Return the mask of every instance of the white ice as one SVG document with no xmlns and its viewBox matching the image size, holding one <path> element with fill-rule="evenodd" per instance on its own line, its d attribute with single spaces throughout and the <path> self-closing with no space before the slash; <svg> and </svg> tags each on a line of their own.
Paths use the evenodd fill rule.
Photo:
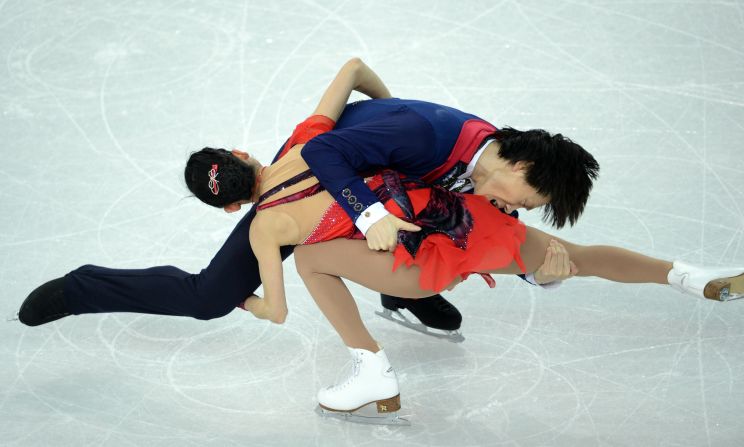
<svg viewBox="0 0 744 447">
<path fill-rule="evenodd" d="M 381 75 L 395 95 L 453 105 L 501 125 L 563 132 L 595 154 L 603 170 L 580 224 L 557 234 L 575 242 L 619 245 L 655 256 L 714 265 L 744 265 L 744 6 L 741 1 L 385 1 L 139 1 L 0 0 L 0 111 L 0 263 L 0 314 L 10 318 L 33 287 L 87 263 L 124 268 L 171 264 L 194 272 L 206 265 L 238 219 L 189 199 L 181 173 L 188 153 L 204 146 L 242 148 L 268 161 L 296 124 L 311 111 L 326 85 L 346 58 L 360 56 Z M 593 279 L 575 279 L 550 294 L 510 277 L 500 277 L 495 291 L 474 279 L 447 296 L 463 311 L 465 343 L 456 345 L 418 335 L 376 317 L 377 294 L 354 287 L 363 317 L 399 372 L 404 410 L 413 426 L 400 428 L 347 425 L 322 420 L 313 412 L 316 391 L 344 374 L 347 352 L 309 297 L 290 261 L 286 265 L 291 314 L 283 327 L 259 321 L 240 311 L 212 321 L 129 314 L 85 315 L 32 329 L 15 322 L 0 322 L 0 444 L 19 446 L 111 445 L 116 446 L 358 445 L 477 446 L 744 446 L 744 302 L 709 303 L 655 285 L 618 285 Z M 524 219 L 540 226 L 539 210 Z"/>
</svg>

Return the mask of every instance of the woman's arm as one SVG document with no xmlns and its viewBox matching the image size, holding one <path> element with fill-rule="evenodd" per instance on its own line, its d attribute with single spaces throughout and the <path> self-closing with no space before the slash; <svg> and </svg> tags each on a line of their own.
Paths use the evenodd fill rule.
<svg viewBox="0 0 744 447">
<path fill-rule="evenodd" d="M 372 98 L 391 98 L 390 92 L 376 73 L 371 69 L 359 58 L 353 58 L 344 64 L 323 95 L 313 114 L 326 116 L 334 121 L 338 120 L 345 107 L 351 92 L 355 90 L 367 95 Z"/>
<path fill-rule="evenodd" d="M 287 229 L 283 221 L 284 215 L 278 215 L 267 211 L 255 217 L 250 228 L 250 243 L 259 264 L 259 271 L 264 290 L 264 299 L 255 296 L 249 297 L 245 302 L 245 308 L 260 319 L 266 319 L 281 325 L 286 319 L 288 313 L 283 278 L 282 258 L 280 252 L 280 247 L 286 244 Z"/>
</svg>

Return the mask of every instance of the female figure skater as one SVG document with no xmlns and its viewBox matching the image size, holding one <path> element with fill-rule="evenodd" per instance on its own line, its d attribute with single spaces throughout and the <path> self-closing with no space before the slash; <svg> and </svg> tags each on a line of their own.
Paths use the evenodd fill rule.
<svg viewBox="0 0 744 447">
<path fill-rule="evenodd" d="M 364 327 L 353 299 L 340 278 L 345 278 L 386 294 L 416 298 L 453 287 L 471 273 L 480 273 L 492 285 L 489 273 L 515 273 L 535 270 L 546 261 L 561 260 L 553 269 L 563 275 L 597 276 L 614 281 L 670 284 L 682 291 L 719 300 L 744 296 L 744 269 L 710 271 L 656 259 L 615 247 L 600 246 L 580 247 L 526 226 L 494 206 L 483 196 L 455 193 L 386 171 L 367 179 L 367 183 L 390 213 L 409 222 L 393 253 L 370 251 L 361 234 L 339 204 L 322 188 L 300 155 L 303 145 L 313 137 L 331 129 L 345 107 L 350 88 L 334 89 L 335 80 L 310 118 L 296 128 L 278 161 L 266 168 L 243 152 L 206 148 L 190 157 L 185 172 L 186 184 L 198 199 L 217 207 L 254 202 L 258 213 L 250 228 L 250 242 L 258 260 L 265 297 L 249 296 L 241 306 L 259 318 L 282 323 L 287 315 L 280 247 L 288 245 L 304 245 L 295 251 L 298 270 L 319 307 L 348 346 L 354 360 L 354 372 L 344 383 L 321 390 L 317 396 L 321 407 L 330 411 L 349 413 L 375 401 L 378 413 L 393 413 L 400 408 L 398 382 L 384 352 Z M 519 131 L 508 129 L 498 132 L 482 154 L 522 188 L 533 165 L 501 158 L 501 142 Z M 535 192 L 528 207 L 546 206 L 551 199 Z M 595 178 L 598 166 L 589 156 L 589 177 Z"/>
</svg>

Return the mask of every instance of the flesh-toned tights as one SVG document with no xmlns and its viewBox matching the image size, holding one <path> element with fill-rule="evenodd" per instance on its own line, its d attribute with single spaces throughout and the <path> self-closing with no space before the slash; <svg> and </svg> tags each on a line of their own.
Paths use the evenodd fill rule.
<svg viewBox="0 0 744 447">
<path fill-rule="evenodd" d="M 389 295 L 413 298 L 431 297 L 432 290 L 423 290 L 418 286 L 419 267 L 406 268 L 402 266 L 392 273 L 393 255 L 388 252 L 377 252 L 369 250 L 365 240 L 336 239 L 331 241 L 297 247 L 294 253 L 297 270 L 320 309 L 339 334 L 347 346 L 378 352 L 377 344 L 364 326 L 354 299 L 340 278 L 345 278 L 367 288 Z M 526 239 L 519 250 L 528 272 L 536 271 L 542 264 L 552 238 L 563 244 L 578 269 L 578 276 L 595 276 L 617 282 L 667 284 L 667 275 L 672 267 L 671 263 L 617 247 L 605 246 L 581 246 L 564 241 L 534 228 L 527 227 Z M 515 262 L 508 267 L 490 272 L 501 274 L 521 273 Z M 460 281 L 456 281 L 449 287 L 453 287 Z"/>
</svg>

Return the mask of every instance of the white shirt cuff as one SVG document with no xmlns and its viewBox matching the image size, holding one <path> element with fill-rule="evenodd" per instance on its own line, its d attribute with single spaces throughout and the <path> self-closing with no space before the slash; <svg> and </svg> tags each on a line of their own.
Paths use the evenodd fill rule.
<svg viewBox="0 0 744 447">
<path fill-rule="evenodd" d="M 529 273 L 524 276 L 526 281 L 533 285 L 537 285 L 544 289 L 550 290 L 553 289 L 557 289 L 563 281 L 559 280 L 544 284 L 538 284 L 535 279 L 534 273 Z"/>
<path fill-rule="evenodd" d="M 355 222 L 356 227 L 365 235 L 371 226 L 383 218 L 390 214 L 381 202 L 376 202 L 361 212 L 361 213 Z"/>
</svg>

